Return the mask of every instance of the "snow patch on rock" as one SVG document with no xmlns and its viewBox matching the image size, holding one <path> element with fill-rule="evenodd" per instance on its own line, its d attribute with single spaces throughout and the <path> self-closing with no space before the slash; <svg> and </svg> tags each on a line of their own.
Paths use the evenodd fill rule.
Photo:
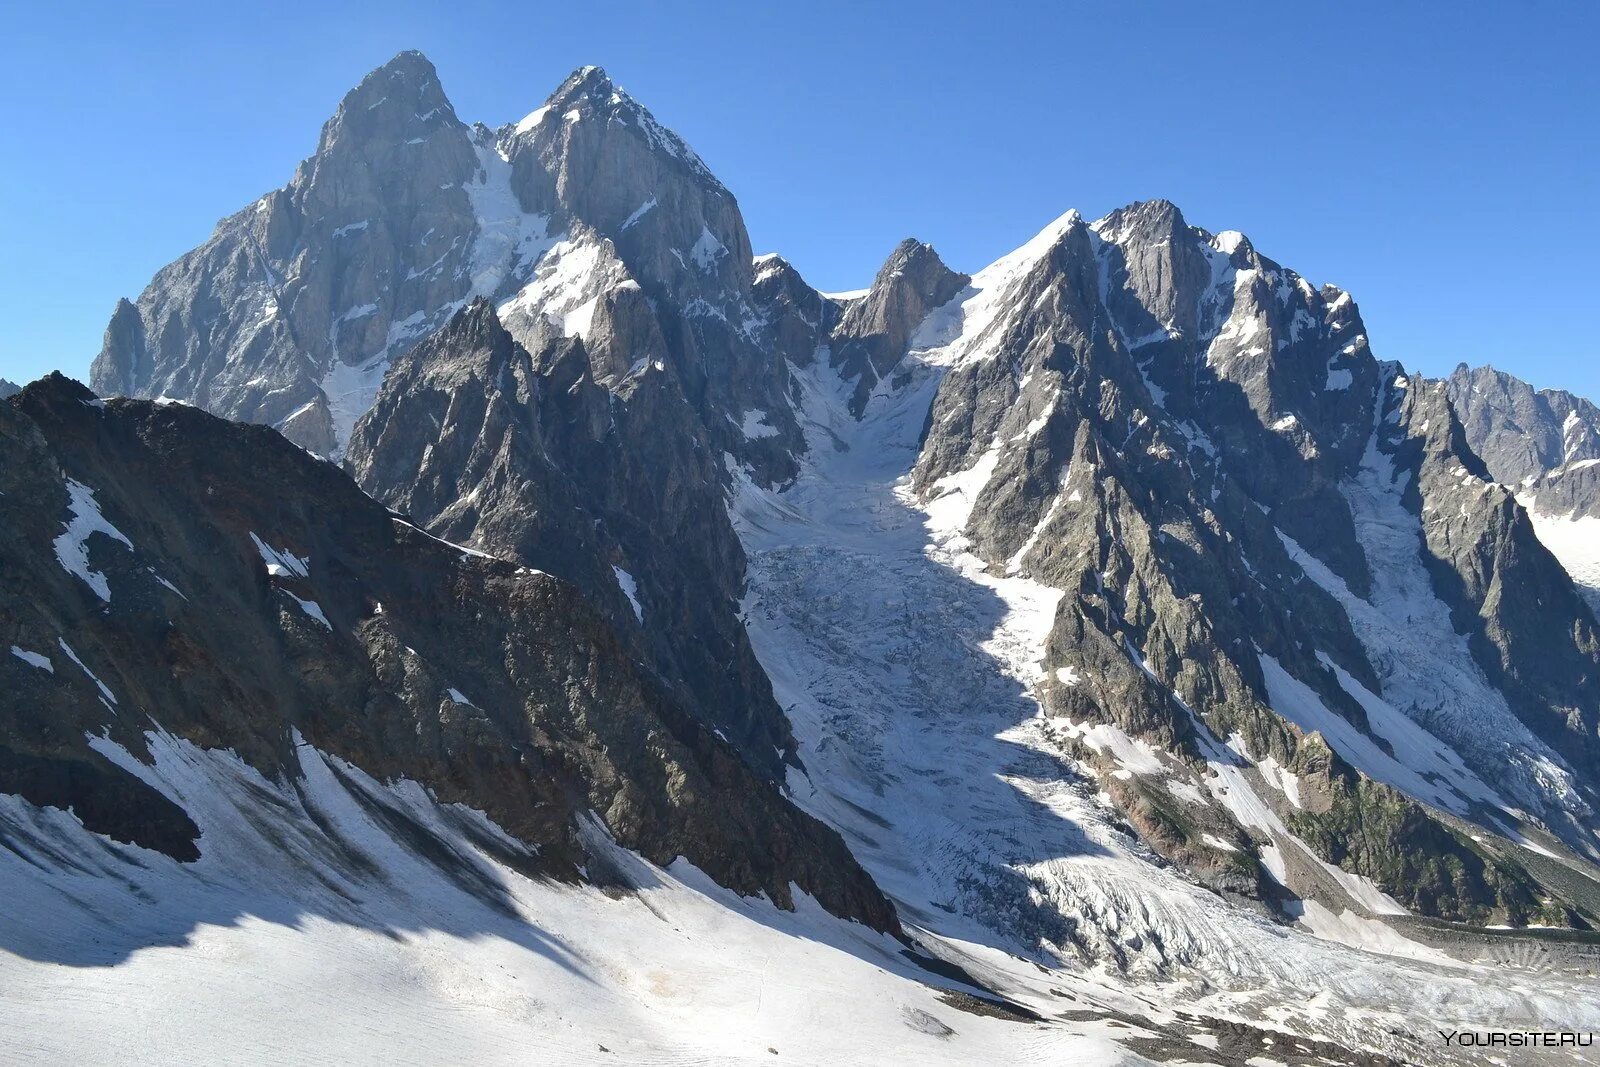
<svg viewBox="0 0 1600 1067">
<path fill-rule="evenodd" d="M 64 480 L 69 495 L 68 508 L 72 516 L 65 525 L 63 534 L 54 539 L 53 544 L 57 560 L 65 570 L 79 578 L 103 601 L 109 603 L 111 596 L 106 575 L 90 568 L 87 547 L 89 538 L 97 533 L 119 542 L 132 552 L 133 546 L 124 534 L 104 518 L 94 497 L 94 490 L 70 477 Z"/>
</svg>

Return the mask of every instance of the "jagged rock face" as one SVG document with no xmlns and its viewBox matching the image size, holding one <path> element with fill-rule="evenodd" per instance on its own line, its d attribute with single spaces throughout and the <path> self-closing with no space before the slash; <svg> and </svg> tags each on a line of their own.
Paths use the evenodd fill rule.
<svg viewBox="0 0 1600 1067">
<path fill-rule="evenodd" d="M 898 245 L 878 273 L 868 294 L 847 306 L 832 334 L 831 362 L 845 378 L 856 380 L 856 390 L 852 398 L 852 411 L 859 415 L 871 390 L 904 353 L 912 331 L 934 309 L 945 304 L 965 287 L 971 278 L 948 269 L 931 246 L 909 238 Z"/>
<path fill-rule="evenodd" d="M 1600 519 L 1600 411 L 1591 402 L 1563 390 L 1539 389 L 1492 367 L 1469 368 L 1462 363 L 1445 382 L 1449 399 L 1461 418 L 1468 443 L 1496 480 L 1513 489 L 1528 511 L 1568 522 Z M 1551 546 L 1588 589 L 1591 604 L 1600 604 L 1594 571 L 1600 550 L 1583 551 L 1582 538 L 1560 538 L 1559 533 Z"/>
<path fill-rule="evenodd" d="M 1188 226 L 1172 204 L 1160 200 L 1123 209 L 1096 223 L 1108 307 L 1121 339 L 1169 412 L 1201 428 L 1219 449 L 1232 474 L 1288 534 L 1315 545 L 1320 558 L 1359 592 L 1370 581 L 1354 539 L 1349 512 L 1335 487 L 1361 457 L 1376 375 L 1366 347 L 1365 329 L 1352 301 L 1337 290 L 1316 291 L 1296 274 L 1259 255 L 1244 236 L 1228 232 L 1216 238 Z"/>
<path fill-rule="evenodd" d="M 597 67 L 586 67 L 572 74 L 539 109 L 498 134 L 502 153 L 513 160 L 513 178 L 526 203 L 555 205 L 554 225 L 575 219 L 613 237 L 622 257 L 637 277 L 682 299 L 748 287 L 752 272 L 750 241 L 735 200 L 688 145 L 618 87 Z"/>
<path fill-rule="evenodd" d="M 408 52 L 373 74 L 346 98 L 291 184 L 226 222 L 206 246 L 163 271 L 136 305 L 119 305 L 94 377 L 101 391 L 175 396 L 237 419 L 272 423 L 294 441 L 322 454 L 344 450 L 391 363 L 475 297 L 491 301 L 522 350 L 550 357 L 523 402 L 544 405 L 545 426 L 508 396 L 491 405 L 483 391 L 499 379 L 475 379 L 476 401 L 463 409 L 431 410 L 441 393 L 409 396 L 432 364 L 407 363 L 353 465 L 366 489 L 445 536 L 510 553 L 580 583 L 624 628 L 639 627 L 610 570 L 616 565 L 639 581 L 656 663 L 694 695 L 697 706 L 774 771 L 788 735 L 735 618 L 743 563 L 720 503 L 721 452 L 735 454 L 773 480 L 791 470 L 800 439 L 786 400 L 789 379 L 782 352 L 763 346 L 765 325 L 751 303 L 752 262 L 737 203 L 692 151 L 594 67 L 577 72 L 525 120 L 494 132 L 458 121 L 426 59 Z M 626 413 L 627 440 L 613 437 L 612 407 Z M 517 442 L 491 456 L 476 434 Z M 477 502 L 495 492 L 518 502 L 502 509 Z M 580 527 L 608 522 L 598 535 Z"/>
<path fill-rule="evenodd" d="M 237 420 L 267 423 L 321 455 L 341 453 L 355 421 L 370 408 L 388 365 L 477 296 L 495 301 L 512 333 L 534 350 L 550 332 L 585 338 L 599 378 L 619 377 L 642 359 L 674 363 L 691 402 L 719 450 L 746 456 L 773 479 L 790 471 L 799 433 L 787 420 L 785 364 L 757 343 L 762 322 L 752 303 L 750 243 L 735 200 L 688 147 L 593 66 L 576 72 L 537 111 L 497 131 L 459 121 L 425 57 L 404 52 L 348 94 L 290 184 L 220 223 L 209 242 L 159 272 L 136 303 L 119 303 L 94 366 L 92 385 L 104 395 L 171 396 Z M 779 421 L 777 444 L 738 432 L 750 410 Z"/>
<path fill-rule="evenodd" d="M 788 362 L 753 300 L 750 244 L 734 199 L 687 146 L 594 67 L 576 72 L 531 116 L 495 132 L 458 121 L 426 59 L 406 52 L 349 93 L 291 184 L 225 222 L 207 245 L 162 271 L 136 304 L 119 305 L 93 378 L 101 392 L 174 396 L 235 419 L 269 423 L 312 452 L 344 453 L 365 489 L 445 537 L 520 558 L 582 586 L 706 720 L 736 740 L 756 767 L 777 775 L 790 737 L 736 617 L 744 564 L 721 502 L 727 452 L 771 482 L 789 475 L 802 442 L 790 408 Z M 405 355 L 474 299 L 487 301 L 484 312 L 418 362 Z M 354 433 L 392 372 L 364 436 Z M 635 583 L 624 596 L 614 567 Z"/>
<path fill-rule="evenodd" d="M 640 659 L 653 665 L 702 718 L 739 746 L 750 763 L 776 776 L 793 741 L 736 615 L 745 561 L 722 504 L 722 470 L 669 364 L 651 360 L 622 377 L 599 384 L 583 342 L 557 337 L 533 356 L 502 327 L 488 302 L 480 300 L 394 365 L 371 413 L 356 426 L 347 461 L 362 488 L 445 539 L 507 556 L 574 582 L 606 614 Z"/>
<path fill-rule="evenodd" d="M 926 437 L 908 484 L 947 553 L 1061 594 L 1032 686 L 1063 746 L 1099 771 L 1104 788 L 1157 851 L 1227 895 L 1336 900 L 1350 872 L 1426 914 L 1475 921 L 1595 922 L 1596 905 L 1503 836 L 1526 832 L 1592 861 L 1597 845 L 1595 626 L 1511 495 L 1490 484 L 1445 396 L 1373 358 L 1355 302 L 1263 257 L 1239 233 L 1206 234 L 1164 201 L 1134 204 L 1091 225 L 1069 214 L 1012 256 L 969 278 L 915 240 L 900 245 L 862 298 L 824 298 L 776 256 L 754 260 L 736 202 L 697 156 L 595 67 L 576 71 L 540 109 L 497 132 L 459 122 L 422 57 L 403 54 L 350 93 L 290 185 L 222 223 L 212 241 L 161 272 L 137 303 L 118 305 L 94 374 L 100 391 L 179 396 L 237 419 L 269 423 L 313 451 L 342 454 L 362 486 L 436 535 L 548 571 L 580 589 L 628 679 L 720 733 L 756 772 L 777 776 L 794 745 L 738 618 L 745 561 L 725 515 L 723 489 L 787 484 L 807 447 L 796 413 L 825 392 L 842 396 L 848 417 L 870 418 L 873 404 L 929 394 Z M 1106 736 L 1153 745 L 1158 775 L 1124 766 Z M 475 637 L 504 650 L 501 632 Z"/>
<path fill-rule="evenodd" d="M 4 399 L 17 394 L 22 388 L 6 379 L 0 379 L 0 399 Z"/>
<path fill-rule="evenodd" d="M 1600 411 L 1589 401 L 1562 390 L 1536 389 L 1511 375 L 1487 366 L 1472 369 L 1461 363 L 1446 381 L 1448 396 L 1463 425 L 1469 446 L 1483 461 L 1495 480 L 1514 487 L 1573 463 L 1600 458 Z"/>
<path fill-rule="evenodd" d="M 234 419 L 272 424 L 306 447 L 326 454 L 337 448 L 370 398 L 387 358 L 441 322 L 471 291 L 495 289 L 499 272 L 524 249 L 486 247 L 496 235 L 488 227 L 502 205 L 482 203 L 500 195 L 469 130 L 457 120 L 426 58 L 405 52 L 349 93 L 322 131 L 316 153 L 302 164 L 290 183 L 221 222 L 209 242 L 160 271 L 135 304 L 119 303 L 93 371 L 93 386 L 104 394 L 175 397 Z"/>
<path fill-rule="evenodd" d="M 1453 417 L 1447 384 L 1413 376 L 1391 394 L 1393 416 L 1406 435 L 1396 446 L 1398 466 L 1413 475 L 1406 494 L 1423 519 L 1428 558 L 1439 591 L 1488 676 L 1532 730 L 1586 774 L 1590 783 L 1600 779 L 1600 701 L 1589 695 L 1600 690 L 1600 629 L 1573 585 L 1540 544 L 1527 512 L 1517 504 L 1511 490 L 1496 482 L 1466 443 L 1466 430 Z"/>
<path fill-rule="evenodd" d="M 516 840 L 493 851 L 531 872 L 573 879 L 586 858 L 574 822 L 593 810 L 618 840 L 660 863 L 684 855 L 727 886 L 786 902 L 795 883 L 842 915 L 893 930 L 892 911 L 832 832 L 792 808 L 633 660 L 626 647 L 574 586 L 525 567 L 442 545 L 362 494 L 344 474 L 263 429 L 228 424 L 185 406 L 96 400 L 83 388 L 55 376 L 0 406 L 1 640 L 13 650 L 0 661 L 8 714 L 0 738 L 0 791 L 74 812 L 90 829 L 189 860 L 198 845 L 182 796 L 165 796 L 134 773 L 157 734 L 208 749 L 226 749 L 270 779 L 294 778 L 300 739 L 382 780 L 409 779 L 429 788 L 438 804 L 464 803 L 485 813 Z"/>
<path fill-rule="evenodd" d="M 636 285 L 642 292 L 628 321 L 612 324 L 615 344 L 632 354 L 623 367 L 660 354 L 674 368 L 716 447 L 748 459 L 770 477 L 781 478 L 792 470 L 792 461 L 759 434 L 753 439 L 739 432 L 751 410 L 775 420 L 787 419 L 787 373 L 783 361 L 760 341 L 761 317 L 752 304 L 753 267 L 749 238 L 735 199 L 685 143 L 595 67 L 585 67 L 568 78 L 540 109 L 496 134 L 497 151 L 511 163 L 512 182 L 523 202 L 549 214 L 556 231 L 580 225 L 606 237 L 627 274 L 612 286 Z M 775 427 L 786 451 L 800 447 L 798 431 L 786 421 Z M 521 341 L 537 346 L 509 316 L 506 324 Z"/>
<path fill-rule="evenodd" d="M 1593 623 L 1509 496 L 1486 483 L 1442 395 L 1422 413 L 1403 416 L 1395 369 L 1372 358 L 1353 301 L 1338 291 L 1315 289 L 1233 236 L 1190 230 L 1170 205 L 1136 205 L 1089 226 L 1071 215 L 984 273 L 912 332 L 906 365 L 887 374 L 915 378 L 920 365 L 941 376 L 911 486 L 946 533 L 945 550 L 972 553 L 995 574 L 1025 577 L 1065 592 L 1046 646 L 1039 699 L 1091 762 L 1106 756 L 1082 740 L 1085 723 L 1106 723 L 1188 763 L 1199 788 L 1232 765 L 1259 767 L 1281 824 L 1238 811 L 1192 810 L 1126 768 L 1101 780 L 1141 831 L 1160 850 L 1231 892 L 1255 892 L 1209 840 L 1270 842 L 1291 831 L 1329 862 L 1372 879 L 1400 902 L 1451 919 L 1540 913 L 1549 893 L 1563 922 L 1592 910 L 1582 895 L 1564 896 L 1505 844 L 1485 846 L 1458 828 L 1462 817 L 1498 827 L 1479 795 L 1502 783 L 1577 849 L 1594 855 Z M 1416 525 L 1398 560 L 1421 573 L 1425 593 L 1471 650 L 1450 665 L 1497 695 L 1499 747 L 1473 752 L 1476 778 L 1440 795 L 1406 796 L 1386 758 L 1364 757 L 1343 731 L 1384 738 L 1397 705 L 1462 746 L 1482 732 L 1471 696 L 1417 695 L 1428 674 L 1383 646 L 1374 622 L 1400 595 L 1386 535 L 1402 522 Z M 1501 595 L 1507 581 L 1548 592 L 1549 624 L 1516 617 L 1537 603 Z M 1564 784 L 1544 792 L 1536 759 L 1506 770 L 1527 745 L 1566 770 Z M 1279 766 L 1298 781 L 1293 797 L 1270 786 Z M 1350 831 L 1376 843 L 1369 848 L 1329 847 Z M 1462 513 L 1451 533 L 1429 516 Z M 1413 857 L 1408 868 L 1379 862 L 1392 852 Z M 1461 464 L 1472 485 L 1440 480 Z M 1461 493 L 1485 496 L 1486 506 L 1468 506 Z"/>
<path fill-rule="evenodd" d="M 800 368 L 811 365 L 828 344 L 844 310 L 844 304 L 816 292 L 787 261 L 777 254 L 767 254 L 756 258 L 752 297 L 762 321 L 762 346 L 779 354 L 786 361 Z"/>
</svg>

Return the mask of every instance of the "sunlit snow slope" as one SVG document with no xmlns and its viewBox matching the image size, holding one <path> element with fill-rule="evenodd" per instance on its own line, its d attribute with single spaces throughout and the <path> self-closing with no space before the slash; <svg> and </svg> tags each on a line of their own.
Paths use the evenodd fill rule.
<svg viewBox="0 0 1600 1067">
<path fill-rule="evenodd" d="M 858 1063 L 913 1058 L 919 1062 L 1116 1062 L 1125 1055 L 1110 1039 L 1129 1036 L 1097 1020 L 1044 1026 L 960 1010 L 927 981 L 959 991 L 971 986 L 931 975 L 907 958 L 898 942 L 829 916 L 801 893 L 794 913 L 724 891 L 683 860 L 664 871 L 613 845 L 597 822 L 589 830 L 592 875 L 612 889 L 530 881 L 491 856 L 521 847 L 467 808 L 438 805 L 415 783 L 383 784 L 302 742 L 298 783 L 270 782 L 232 756 L 153 733 L 153 768 L 111 745 L 105 752 L 181 802 L 202 827 L 201 861 L 190 865 L 93 835 L 67 814 L 0 797 L 10 849 L 0 854 L 0 891 L 7 903 L 0 957 L 0 1018 L 6 1063 L 696 1063 Z M 428 831 L 433 844 L 396 832 L 397 814 Z"/>
</svg>

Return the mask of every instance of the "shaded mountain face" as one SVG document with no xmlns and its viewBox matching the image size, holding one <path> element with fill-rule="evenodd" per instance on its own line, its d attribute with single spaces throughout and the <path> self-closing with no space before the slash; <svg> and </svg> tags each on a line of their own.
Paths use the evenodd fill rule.
<svg viewBox="0 0 1600 1067">
<path fill-rule="evenodd" d="M 363 494 L 341 471 L 302 452 L 266 428 L 230 424 L 183 405 L 99 400 L 56 375 L 0 406 L 1 618 L 6 722 L 0 738 L 0 791 L 75 814 L 91 830 L 189 862 L 206 850 L 205 826 L 187 808 L 205 799 L 159 756 L 225 749 L 267 780 L 297 779 L 304 744 L 379 781 L 418 782 L 440 806 L 463 805 L 484 813 L 508 835 L 490 850 L 526 872 L 573 880 L 590 860 L 579 825 L 593 811 L 619 843 L 663 864 L 686 856 L 725 886 L 787 904 L 794 884 L 841 915 L 895 930 L 893 912 L 832 831 L 794 809 L 633 659 L 628 646 L 572 585 L 521 565 L 440 542 Z M 408 830 L 420 855 L 447 852 L 418 824 Z M 13 843 L 32 840 L 30 827 L 8 822 L 0 831 Z M 278 811 L 253 814 L 270 834 Z"/>
<path fill-rule="evenodd" d="M 685 144 L 594 67 L 577 71 L 524 120 L 494 131 L 458 120 L 426 59 L 404 52 L 348 94 L 290 183 L 221 223 L 208 243 L 162 270 L 135 303 L 118 306 L 92 376 L 100 393 L 176 398 L 235 420 L 266 423 L 312 452 L 346 455 L 362 488 L 441 536 L 516 558 L 578 584 L 707 721 L 741 746 L 751 764 L 774 776 L 792 746 L 736 614 L 744 562 L 720 501 L 726 452 L 774 479 L 791 474 L 799 441 L 784 395 L 787 371 L 751 304 L 753 272 L 748 238 L 734 198 Z M 421 339 L 437 332 L 426 359 L 406 360 Z M 475 301 L 472 322 L 444 328 Z"/>
<path fill-rule="evenodd" d="M 644 359 L 625 374 L 595 381 L 593 350 L 581 340 L 550 335 L 534 356 L 503 327 L 488 301 L 478 301 L 393 365 L 372 411 L 356 425 L 346 461 L 362 488 L 442 537 L 512 558 L 573 581 L 626 639 L 637 658 L 652 665 L 716 731 L 741 748 L 751 765 L 777 777 L 793 741 L 737 616 L 745 561 L 723 505 L 724 468 L 676 377 L 660 359 Z"/>
<path fill-rule="evenodd" d="M 1472 369 L 1463 364 L 1445 382 L 1451 403 L 1460 414 L 1468 443 L 1496 480 L 1512 489 L 1530 516 L 1541 541 L 1561 561 L 1593 609 L 1600 613 L 1600 408 L 1563 390 L 1537 389 L 1508 374 L 1489 367 Z"/>
<path fill-rule="evenodd" d="M 5 379 L 0 379 L 0 399 L 4 399 L 17 393 L 20 392 L 21 387 Z"/>
</svg>

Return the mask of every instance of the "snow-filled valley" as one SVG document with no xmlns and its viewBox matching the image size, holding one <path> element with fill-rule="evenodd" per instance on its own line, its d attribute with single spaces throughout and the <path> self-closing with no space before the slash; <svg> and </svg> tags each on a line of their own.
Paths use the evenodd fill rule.
<svg viewBox="0 0 1600 1067">
<path fill-rule="evenodd" d="M 918 384 L 876 395 L 861 422 L 850 417 L 830 371 L 798 371 L 811 453 L 798 483 L 774 494 L 743 483 L 734 502 L 752 570 L 745 614 L 756 648 L 797 733 L 804 770 L 791 771 L 788 783 L 797 802 L 837 827 L 924 942 L 1007 996 L 1029 1003 L 1040 974 L 1089 1003 L 1171 1023 L 1176 1011 L 1243 1020 L 1268 1020 L 1290 1032 L 1372 1047 L 1375 1034 L 1419 1034 L 1431 1020 L 1468 1026 L 1492 1020 L 1568 1019 L 1574 1003 L 1594 1005 L 1585 986 L 1542 974 L 1485 970 L 1500 961 L 1492 945 L 1477 964 L 1458 961 L 1379 921 L 1305 902 L 1300 929 L 1290 929 L 1196 887 L 1169 869 L 1127 831 L 1091 776 L 1064 757 L 1031 691 L 1059 593 L 1020 577 L 993 577 L 968 555 L 938 506 L 918 508 L 906 485 L 939 371 L 923 365 Z M 1386 1052 L 1425 1058 L 1424 1048 L 1397 1037 Z M 1138 763 L 1137 743 L 1123 736 L 1129 760 Z"/>
</svg>

